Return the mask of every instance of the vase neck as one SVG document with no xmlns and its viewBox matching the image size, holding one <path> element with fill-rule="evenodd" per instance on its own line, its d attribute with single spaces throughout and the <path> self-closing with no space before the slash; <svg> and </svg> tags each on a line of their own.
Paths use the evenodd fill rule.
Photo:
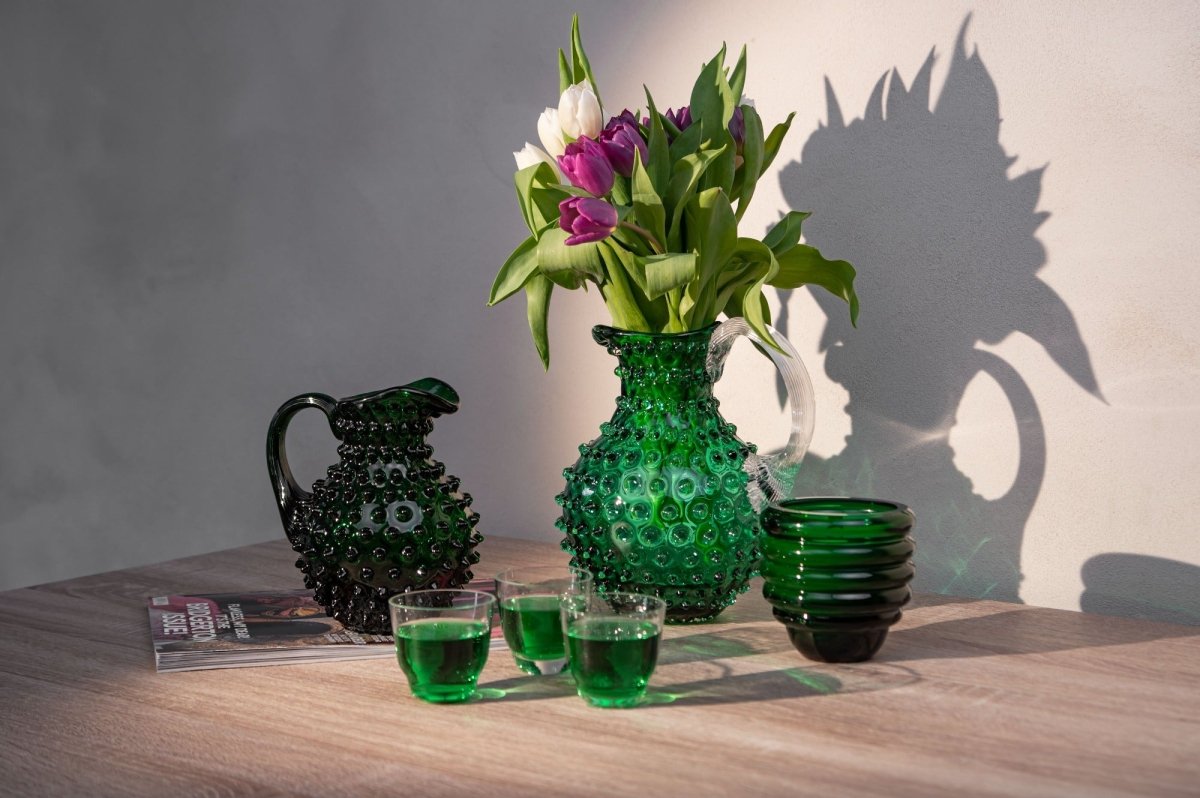
<svg viewBox="0 0 1200 798">
<path fill-rule="evenodd" d="M 712 400 L 713 383 L 707 369 L 708 348 L 713 328 L 677 334 L 656 334 L 624 331 L 598 326 L 593 332 L 593 337 L 620 361 L 615 373 L 620 377 L 622 396 L 633 400 L 674 403 Z"/>
</svg>

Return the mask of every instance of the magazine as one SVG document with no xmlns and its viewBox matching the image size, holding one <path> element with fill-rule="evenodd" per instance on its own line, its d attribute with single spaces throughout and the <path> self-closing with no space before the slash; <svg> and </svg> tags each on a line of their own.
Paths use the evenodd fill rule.
<svg viewBox="0 0 1200 798">
<path fill-rule="evenodd" d="M 166 672 L 389 657 L 396 655 L 392 635 L 356 633 L 326 614 L 323 608 L 313 600 L 311 591 L 302 589 L 264 592 L 156 596 L 148 599 L 149 618 L 157 672 Z M 499 622 L 492 627 L 491 649 L 506 648 Z M 494 580 L 475 580 L 469 588 L 494 593 Z"/>
</svg>

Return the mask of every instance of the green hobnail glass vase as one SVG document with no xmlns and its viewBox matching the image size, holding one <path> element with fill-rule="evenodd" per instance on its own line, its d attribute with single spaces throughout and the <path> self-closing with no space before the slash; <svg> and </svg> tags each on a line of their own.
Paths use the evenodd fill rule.
<svg viewBox="0 0 1200 798">
<path fill-rule="evenodd" d="M 792 644 L 807 658 L 827 662 L 857 662 L 871 659 L 883 644 L 890 627 L 901 618 L 903 606 L 911 599 L 910 583 L 914 575 L 912 530 L 915 515 L 904 505 L 879 499 L 837 498 L 788 499 L 771 505 L 762 516 L 764 530 L 763 595 L 773 607 L 774 616 L 787 627 Z"/>
<path fill-rule="evenodd" d="M 426 439 L 436 417 L 457 411 L 459 396 L 447 383 L 429 378 L 401 386 L 336 400 L 320 392 L 298 396 L 281 405 L 269 426 L 267 445 L 268 469 L 285 532 L 298 556 L 296 563 L 315 599 L 333 617 L 355 631 L 390 635 L 389 597 L 412 590 L 461 588 L 473 577 L 471 566 L 480 559 L 475 549 L 483 537 L 476 531 L 479 515 L 471 509 L 471 495 L 460 490 L 460 479 L 446 473 L 446 466 L 435 459 Z M 297 484 L 288 465 L 284 443 L 288 423 L 297 411 L 314 406 L 326 414 L 333 434 L 339 440 L 338 461 L 307 492 Z"/>
<path fill-rule="evenodd" d="M 571 556 L 571 564 L 592 572 L 597 589 L 657 595 L 666 601 L 668 623 L 695 622 L 713 618 L 743 591 L 759 568 L 761 531 L 758 516 L 767 502 L 787 495 L 812 434 L 812 386 L 796 352 L 778 332 L 771 331 L 783 351 L 771 349 L 739 318 L 688 333 L 660 334 L 625 331 L 603 326 L 594 327 L 593 338 L 617 358 L 621 389 L 612 419 L 601 425 L 599 437 L 580 446 L 578 462 L 564 470 L 565 488 L 555 499 L 563 511 L 556 524 L 565 535 L 562 546 Z M 743 335 L 752 338 L 783 372 L 792 411 L 792 432 L 786 447 L 775 455 L 761 456 L 754 445 L 737 438 L 735 427 L 722 417 L 712 390 L 735 339 Z"/>
</svg>

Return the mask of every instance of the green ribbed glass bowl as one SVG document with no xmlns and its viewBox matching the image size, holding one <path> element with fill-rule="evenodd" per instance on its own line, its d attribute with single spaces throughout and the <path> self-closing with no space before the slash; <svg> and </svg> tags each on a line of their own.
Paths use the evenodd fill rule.
<svg viewBox="0 0 1200 798">
<path fill-rule="evenodd" d="M 907 506 L 894 502 L 859 498 L 802 498 L 772 503 L 762 515 L 764 596 L 772 606 L 775 617 L 787 627 L 793 645 L 807 658 L 825 662 L 857 662 L 871 659 L 881 647 L 891 626 L 901 618 L 901 608 L 911 599 L 913 541 L 909 534 L 916 518 Z"/>
</svg>

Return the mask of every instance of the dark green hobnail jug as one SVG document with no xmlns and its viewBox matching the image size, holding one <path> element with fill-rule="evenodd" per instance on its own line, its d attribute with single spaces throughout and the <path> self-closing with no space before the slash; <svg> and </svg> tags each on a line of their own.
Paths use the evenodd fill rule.
<svg viewBox="0 0 1200 798">
<path fill-rule="evenodd" d="M 696 622 L 712 618 L 735 600 L 758 570 L 760 554 L 759 514 L 768 501 L 788 495 L 813 431 L 813 397 L 810 379 L 793 347 L 776 331 L 771 332 L 783 351 L 774 349 L 752 332 L 744 319 L 736 318 L 698 331 L 670 334 L 632 332 L 601 326 L 594 328 L 592 337 L 618 359 L 621 391 L 613 418 L 600 426 L 601 436 L 579 447 L 579 460 L 564 471 L 566 487 L 555 499 L 563 510 L 556 524 L 565 535 L 562 546 L 571 556 L 571 564 L 592 573 L 597 589 L 656 595 L 667 602 L 667 622 Z M 712 390 L 735 339 L 744 334 L 757 344 L 783 373 L 791 409 L 792 431 L 786 448 L 767 457 L 737 437 L 735 427 L 722 417 Z"/>
<path fill-rule="evenodd" d="M 890 627 L 901 618 L 901 609 L 911 598 L 914 544 L 910 534 L 915 516 L 908 507 L 894 502 L 852 498 L 802 498 L 775 502 L 764 513 L 763 595 L 773 607 L 775 617 L 787 627 L 793 645 L 807 658 L 827 662 L 856 662 L 871 659 L 882 645 Z"/>
<path fill-rule="evenodd" d="M 459 588 L 472 579 L 470 567 L 480 559 L 475 547 L 483 538 L 475 529 L 479 516 L 470 508 L 471 496 L 460 491 L 460 479 L 448 474 L 426 441 L 435 417 L 457 411 L 460 397 L 448 384 L 430 377 L 410 384 L 338 400 L 321 393 L 299 395 L 281 406 L 270 423 L 267 441 L 268 468 L 285 533 L 299 557 L 296 562 L 315 598 L 329 614 L 354 631 L 384 634 L 391 633 L 388 600 L 393 594 L 419 589 Z M 297 411 L 314 406 L 324 413 L 339 444 L 339 462 L 328 469 L 326 478 L 315 481 L 311 493 L 300 488 L 289 469 L 284 443 L 287 426 Z"/>
</svg>

